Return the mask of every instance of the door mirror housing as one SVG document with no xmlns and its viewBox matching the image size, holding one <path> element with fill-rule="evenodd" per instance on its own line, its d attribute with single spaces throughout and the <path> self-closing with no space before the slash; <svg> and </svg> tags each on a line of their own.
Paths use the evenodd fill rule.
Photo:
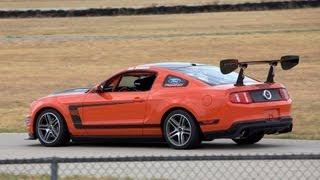
<svg viewBox="0 0 320 180">
<path fill-rule="evenodd" d="M 98 87 L 97 85 L 97 93 L 102 93 L 103 92 L 103 88 L 104 86 L 103 85 L 99 85 Z"/>
<path fill-rule="evenodd" d="M 96 86 L 92 88 L 91 92 L 96 93 L 102 93 L 103 91 L 103 90 L 101 86 L 103 85 L 100 85 Z"/>
<path fill-rule="evenodd" d="M 106 87 L 102 85 L 101 84 L 102 88 L 102 92 L 109 92 L 113 91 L 114 86 L 113 88 L 113 86 L 108 86 Z"/>
<path fill-rule="evenodd" d="M 103 85 L 99 85 L 95 87 L 94 87 L 91 92 L 96 93 L 113 92 L 111 91 L 113 91 L 113 86 L 104 87 Z"/>
</svg>

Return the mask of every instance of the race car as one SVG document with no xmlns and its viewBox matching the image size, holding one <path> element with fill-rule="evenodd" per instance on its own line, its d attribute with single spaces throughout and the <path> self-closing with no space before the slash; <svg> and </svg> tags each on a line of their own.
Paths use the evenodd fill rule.
<svg viewBox="0 0 320 180">
<path fill-rule="evenodd" d="M 27 129 L 29 134 L 29 139 L 38 139 L 45 146 L 60 146 L 68 144 L 71 140 L 75 141 L 82 138 L 110 138 L 115 139 L 119 138 L 127 140 L 134 138 L 164 140 L 171 147 L 177 149 L 188 149 L 198 147 L 202 141 L 209 141 L 220 138 L 228 138 L 241 145 L 253 144 L 261 140 L 265 134 L 274 134 L 287 133 L 292 131 L 291 105 L 292 101 L 286 89 L 282 84 L 274 82 L 274 70 L 279 63 L 284 71 L 290 69 L 299 63 L 299 56 L 289 55 L 276 60 L 252 61 L 241 62 L 236 59 L 228 59 L 220 61 L 220 67 L 197 63 L 175 62 L 160 63 L 140 65 L 123 70 L 108 78 L 104 81 L 91 88 L 77 88 L 54 93 L 31 102 L 31 108 L 26 120 Z M 270 66 L 266 81 L 260 81 L 244 75 L 245 68 L 258 64 L 266 64 Z M 240 72 L 234 72 L 237 68 Z"/>
</svg>

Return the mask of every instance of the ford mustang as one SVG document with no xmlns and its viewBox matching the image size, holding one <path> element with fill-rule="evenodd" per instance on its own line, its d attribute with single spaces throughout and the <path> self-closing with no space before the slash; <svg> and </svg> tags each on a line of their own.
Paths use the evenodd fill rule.
<svg viewBox="0 0 320 180">
<path fill-rule="evenodd" d="M 123 70 L 91 88 L 78 88 L 55 93 L 39 99 L 31 103 L 31 109 L 26 121 L 29 139 L 38 139 L 45 146 L 59 146 L 66 145 L 72 140 L 83 137 L 90 138 L 158 138 L 166 141 L 170 147 L 177 149 L 188 149 L 196 147 L 203 141 L 209 141 L 220 138 L 229 138 L 239 145 L 254 144 L 263 138 L 265 134 L 272 134 L 287 133 L 292 131 L 291 100 L 286 89 L 282 84 L 274 82 L 274 69 L 279 63 L 284 71 L 290 69 L 299 63 L 299 56 L 284 56 L 277 60 L 253 61 L 240 62 L 236 59 L 228 59 L 220 61 L 220 68 L 215 66 L 193 63 L 161 63 L 141 65 Z M 244 75 L 245 68 L 258 64 L 266 64 L 270 66 L 266 81 L 260 81 Z M 233 71 L 239 69 L 238 73 Z"/>
</svg>

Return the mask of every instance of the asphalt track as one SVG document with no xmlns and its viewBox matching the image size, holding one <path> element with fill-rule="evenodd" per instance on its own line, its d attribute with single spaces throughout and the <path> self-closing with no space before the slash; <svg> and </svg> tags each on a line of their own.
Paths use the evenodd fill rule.
<svg viewBox="0 0 320 180">
<path fill-rule="evenodd" d="M 226 139 L 216 140 L 209 142 L 204 142 L 198 149 L 188 150 L 175 150 L 168 147 L 165 143 L 121 142 L 114 141 L 100 142 L 71 143 L 69 146 L 63 147 L 44 147 L 36 140 L 24 140 L 28 136 L 23 133 L 2 133 L 0 136 L 0 159 L 24 158 L 57 157 L 97 157 L 104 156 L 102 157 L 115 156 L 163 156 L 186 155 L 220 155 L 239 154 L 244 155 L 251 154 L 283 154 L 320 153 L 320 140 L 298 140 L 276 139 L 269 139 L 265 138 L 257 144 L 248 146 L 239 146 L 230 140 Z"/>
<path fill-rule="evenodd" d="M 152 162 L 119 162 L 99 163 L 95 162 L 89 163 L 60 163 L 58 172 L 60 177 L 93 177 L 97 178 L 106 177 L 116 177 L 116 179 L 128 179 L 128 177 L 135 179 L 183 179 L 187 180 L 202 179 L 241 179 L 245 180 L 250 179 L 319 179 L 320 175 L 320 161 L 314 160 L 315 161 L 301 160 L 265 161 L 180 161 L 160 162 L 156 161 Z M 239 154 L 243 155 L 266 154 L 289 154 L 314 153 L 318 154 L 320 150 L 320 141 L 302 140 L 264 139 L 257 144 L 249 146 L 238 146 L 230 140 L 215 140 L 211 142 L 205 142 L 200 148 L 192 150 L 177 150 L 171 149 L 164 143 L 119 142 L 115 141 L 100 142 L 72 143 L 68 146 L 50 148 L 41 146 L 38 141 L 23 140 L 28 136 L 23 133 L 4 133 L 0 135 L 0 159 L 30 158 L 51 157 L 76 157 L 141 156 L 207 155 L 220 155 Z M 48 174 L 50 171 L 50 164 L 16 165 L 0 165 L 0 173 L 7 173 L 15 175 L 22 174 L 26 175 Z"/>
</svg>

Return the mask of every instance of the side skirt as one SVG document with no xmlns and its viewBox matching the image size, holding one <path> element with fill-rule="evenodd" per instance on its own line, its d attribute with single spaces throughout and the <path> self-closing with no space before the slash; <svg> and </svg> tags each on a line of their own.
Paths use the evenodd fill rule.
<svg viewBox="0 0 320 180">
<path fill-rule="evenodd" d="M 93 142 L 91 143 L 98 142 L 103 142 L 122 143 L 134 143 L 153 142 L 165 142 L 164 138 L 160 136 L 106 136 L 100 135 L 102 136 L 73 136 L 71 137 L 72 141 L 77 142 Z"/>
</svg>

